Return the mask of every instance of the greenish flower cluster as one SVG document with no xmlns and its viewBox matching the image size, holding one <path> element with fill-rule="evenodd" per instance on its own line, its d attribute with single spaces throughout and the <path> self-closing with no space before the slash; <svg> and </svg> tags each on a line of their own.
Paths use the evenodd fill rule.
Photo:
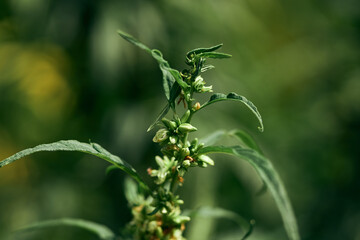
<svg viewBox="0 0 360 240">
<path fill-rule="evenodd" d="M 162 156 L 156 156 L 155 160 L 157 167 L 153 169 L 148 167 L 148 173 L 154 180 L 156 186 L 150 197 L 132 205 L 132 209 L 133 219 L 129 226 L 135 233 L 136 239 L 141 240 L 149 239 L 156 240 L 185 240 L 182 234 L 185 229 L 185 223 L 190 221 L 190 217 L 182 215 L 180 206 L 183 202 L 175 193 L 178 186 L 183 185 L 185 173 L 192 167 L 206 167 L 209 165 L 214 166 L 214 161 L 208 156 L 203 154 L 199 154 L 199 150 L 204 147 L 204 144 L 200 143 L 196 137 L 193 141 L 188 141 L 190 133 L 197 131 L 197 128 L 190 123 L 193 114 L 201 108 L 201 104 L 195 101 L 193 97 L 194 93 L 212 92 L 212 86 L 205 86 L 205 82 L 200 73 L 213 68 L 211 65 L 204 65 L 206 58 L 222 58 L 229 57 L 229 55 L 212 52 L 222 46 L 220 45 L 207 49 L 195 49 L 187 54 L 186 62 L 191 68 L 181 71 L 181 84 L 177 84 L 177 82 L 173 85 L 178 87 L 176 98 L 178 97 L 178 103 L 183 102 L 186 109 L 181 118 L 175 110 L 175 104 L 173 104 L 173 117 L 171 120 L 164 117 L 157 124 L 161 126 L 153 138 L 153 142 L 158 143 L 161 147 Z"/>
</svg>

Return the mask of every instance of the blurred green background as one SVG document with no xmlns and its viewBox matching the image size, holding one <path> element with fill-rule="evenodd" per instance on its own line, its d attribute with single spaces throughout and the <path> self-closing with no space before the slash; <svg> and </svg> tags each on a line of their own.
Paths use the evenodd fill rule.
<svg viewBox="0 0 360 240">
<path fill-rule="evenodd" d="M 254 136 L 283 178 L 295 211 L 303 239 L 347 240 L 360 239 L 359 149 L 360 145 L 360 3 L 354 0 L 245 0 L 151 1 L 129 0 L 114 1 L 56 0 L 0 0 L 0 160 L 24 148 L 61 139 L 75 139 L 86 142 L 90 139 L 100 144 L 130 163 L 148 180 L 146 168 L 154 165 L 153 158 L 160 150 L 151 140 L 155 132 L 145 132 L 165 103 L 160 72 L 155 61 L 148 55 L 120 38 L 116 33 L 117 28 L 127 31 L 151 47 L 160 49 L 173 68 L 184 69 L 184 55 L 190 49 L 224 43 L 222 51 L 234 55 L 231 60 L 211 61 L 217 68 L 203 75 L 206 81 L 213 86 L 216 92 L 236 92 L 247 97 L 256 104 L 262 114 L 265 125 L 265 133 L 258 133 L 256 119 L 246 107 L 233 103 L 216 104 L 195 116 L 194 123 L 200 129 L 199 136 L 220 128 L 227 129 L 242 128 Z M 39 153 L 0 170 L 0 240 L 9 231 L 37 221 L 62 217 L 84 218 L 107 225 L 116 232 L 132 218 L 123 193 L 124 172 L 117 171 L 105 176 L 106 162 L 78 153 Z M 257 225 L 249 240 L 286 239 L 280 216 L 269 193 L 257 197 L 261 182 L 249 165 L 237 159 L 218 157 L 214 168 L 195 169 L 189 173 L 180 192 L 186 202 L 184 207 L 217 206 L 234 211 L 248 219 L 256 219 Z M 196 218 L 186 229 L 189 240 L 228 239 L 239 239 L 239 230 L 231 221 Z M 90 234 L 71 229 L 58 228 L 45 231 L 20 235 L 16 239 L 96 239 Z"/>
</svg>

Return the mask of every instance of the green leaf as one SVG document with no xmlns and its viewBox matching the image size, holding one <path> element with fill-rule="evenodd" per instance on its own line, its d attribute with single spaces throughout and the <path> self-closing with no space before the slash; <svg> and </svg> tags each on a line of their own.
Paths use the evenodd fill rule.
<svg viewBox="0 0 360 240">
<path fill-rule="evenodd" d="M 234 212 L 224 209 L 220 208 L 206 207 L 201 207 L 198 209 L 188 211 L 184 211 L 183 215 L 189 215 L 190 217 L 199 216 L 206 218 L 219 218 L 228 219 L 234 221 L 241 229 L 245 227 L 246 225 L 248 229 L 244 234 L 242 240 L 246 239 L 251 233 L 255 224 L 255 220 L 248 221 L 238 214 Z"/>
<path fill-rule="evenodd" d="M 151 54 L 151 49 L 136 39 L 132 36 L 120 30 L 117 31 L 120 36 L 129 42 L 135 45 Z"/>
<path fill-rule="evenodd" d="M 16 232 L 20 232 L 31 231 L 45 228 L 54 227 L 61 227 L 65 226 L 81 228 L 85 230 L 89 231 L 97 235 L 100 239 L 105 240 L 114 240 L 115 236 L 113 232 L 107 227 L 103 225 L 96 223 L 80 219 L 62 218 L 63 219 L 50 220 L 44 221 L 30 225 L 20 229 L 16 230 Z"/>
<path fill-rule="evenodd" d="M 212 104 L 216 102 L 223 101 L 236 101 L 244 103 L 255 115 L 257 118 L 260 124 L 259 130 L 262 132 L 263 130 L 264 132 L 264 127 L 263 125 L 262 118 L 256 106 L 250 101 L 244 97 L 232 92 L 227 95 L 220 93 L 213 94 L 210 98 L 208 102 L 204 103 L 200 108 L 201 109 L 205 108 L 207 106 Z"/>
<path fill-rule="evenodd" d="M 50 151 L 75 151 L 82 152 L 94 155 L 107 161 L 124 171 L 134 178 L 146 191 L 150 191 L 149 187 L 145 183 L 140 177 L 134 168 L 129 164 L 118 157 L 113 155 L 103 148 L 98 144 L 94 143 L 89 144 L 76 141 L 77 140 L 62 140 L 54 143 L 46 144 L 39 145 L 33 148 L 29 148 L 21 151 L 11 156 L 0 162 L 0 168 L 5 166 L 19 159 L 29 155 L 37 152 Z"/>
<path fill-rule="evenodd" d="M 204 52 L 206 53 L 202 53 L 196 56 L 199 56 L 197 57 L 209 58 L 216 59 L 231 58 L 232 56 L 232 55 L 224 53 L 214 52 Z"/>
<path fill-rule="evenodd" d="M 163 83 L 166 96 L 169 101 L 170 99 L 170 93 L 174 83 L 177 82 L 181 88 L 185 89 L 189 87 L 189 85 L 185 82 L 184 82 L 180 73 L 180 72 L 175 69 L 172 69 L 168 63 L 163 57 L 161 52 L 155 49 L 151 52 L 153 57 L 157 60 L 160 68 L 163 74 Z"/>
<path fill-rule="evenodd" d="M 202 53 L 211 52 L 216 50 L 222 47 L 223 46 L 222 42 L 221 44 L 216 45 L 212 47 L 206 48 L 197 48 L 190 51 L 185 55 L 189 58 L 191 58 L 191 55 L 196 55 Z"/>
<path fill-rule="evenodd" d="M 237 129 L 236 129 L 229 132 L 228 131 L 228 135 L 232 136 L 239 140 L 247 147 L 253 149 L 258 152 L 262 154 L 262 152 L 260 148 L 250 135 L 248 134 L 244 131 Z"/>
<path fill-rule="evenodd" d="M 291 240 L 299 240 L 300 238 L 297 224 L 295 216 L 289 199 L 287 193 L 281 180 L 278 174 L 275 170 L 272 164 L 269 160 L 259 153 L 254 150 L 250 149 L 243 148 L 239 146 L 233 146 L 229 147 L 225 146 L 211 146 L 200 149 L 198 154 L 223 153 L 232 155 L 240 158 L 248 162 L 252 165 L 259 175 L 264 182 L 265 182 L 273 197 L 281 214 L 284 224 L 285 229 L 288 235 Z"/>
</svg>

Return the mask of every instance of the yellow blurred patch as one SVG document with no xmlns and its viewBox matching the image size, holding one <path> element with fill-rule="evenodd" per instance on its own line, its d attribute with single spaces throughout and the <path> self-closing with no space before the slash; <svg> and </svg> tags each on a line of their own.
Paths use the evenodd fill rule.
<svg viewBox="0 0 360 240">
<path fill-rule="evenodd" d="M 19 91 L 18 99 L 25 105 L 39 118 L 52 119 L 56 119 L 68 111 L 73 102 L 73 95 L 65 77 L 67 60 L 65 55 L 61 49 L 54 45 L 38 44 L 26 45 L 14 42 L 0 44 L 0 85 L 12 82 L 16 83 L 16 87 Z"/>
</svg>

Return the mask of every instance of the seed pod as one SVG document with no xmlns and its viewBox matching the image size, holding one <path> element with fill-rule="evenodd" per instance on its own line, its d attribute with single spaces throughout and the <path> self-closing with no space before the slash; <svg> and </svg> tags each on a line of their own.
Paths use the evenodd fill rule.
<svg viewBox="0 0 360 240">
<path fill-rule="evenodd" d="M 153 139 L 153 142 L 158 143 L 162 142 L 168 138 L 169 136 L 169 131 L 167 129 L 163 128 L 159 130 L 158 130 Z"/>
<path fill-rule="evenodd" d="M 187 110 L 184 114 L 181 119 L 181 122 L 184 123 L 189 119 L 191 112 L 190 110 Z"/>
<path fill-rule="evenodd" d="M 188 123 L 182 123 L 178 128 L 178 129 L 181 133 L 185 133 L 190 132 L 197 131 L 197 128 Z"/>
</svg>

